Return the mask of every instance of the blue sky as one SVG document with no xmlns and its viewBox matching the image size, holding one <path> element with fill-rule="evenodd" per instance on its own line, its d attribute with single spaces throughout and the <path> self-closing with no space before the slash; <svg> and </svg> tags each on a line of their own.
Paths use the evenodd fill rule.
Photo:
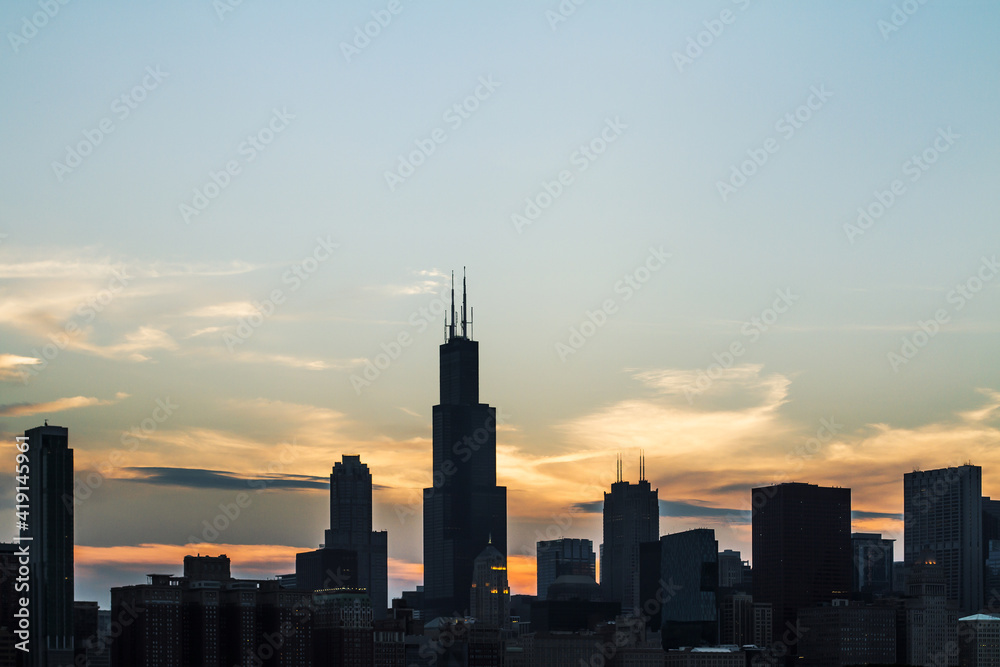
<svg viewBox="0 0 1000 667">
<path fill-rule="evenodd" d="M 499 436 L 500 482 L 508 485 L 513 589 L 531 593 L 533 540 L 554 530 L 600 542 L 600 518 L 592 504 L 613 479 L 615 457 L 646 451 L 648 475 L 667 502 L 662 532 L 706 525 L 716 528 L 722 548 L 750 549 L 746 525 L 717 518 L 749 508 L 749 487 L 783 478 L 853 487 L 859 527 L 901 536 L 898 514 L 902 472 L 972 460 L 984 466 L 984 493 L 998 493 L 990 468 L 998 438 L 997 285 L 990 266 L 998 251 L 998 5 L 987 2 L 584 2 L 558 20 L 559 3 L 415 3 L 298 3 L 293 7 L 248 0 L 226 12 L 208 2 L 4 3 L 0 77 L 9 93 L 0 100 L 0 426 L 6 440 L 45 419 L 69 427 L 80 473 L 105 470 L 77 511 L 78 598 L 107 600 L 107 588 L 179 562 L 201 525 L 234 495 L 229 479 L 270 481 L 256 503 L 203 552 L 227 549 L 240 571 L 260 577 L 290 570 L 289 553 L 318 544 L 327 520 L 322 482 L 342 454 L 361 454 L 376 476 L 376 527 L 389 529 L 393 591 L 420 583 L 420 513 L 412 498 L 430 479 L 430 407 L 436 402 L 441 300 L 451 271 L 467 267 L 482 361 L 482 397 L 506 414 Z M 402 335 L 408 342 L 368 386 L 354 380 Z M 390 189 L 386 176 L 415 152 L 419 166 Z M 180 406 L 162 421 L 148 421 L 165 398 Z M 867 228 L 857 230 L 858 208 L 878 213 Z M 517 223 L 533 202 L 546 204 L 528 225 Z M 12 506 L 11 477 L 4 476 L 2 508 Z M 12 510 L 0 517 L 0 531 L 13 532 Z"/>
</svg>

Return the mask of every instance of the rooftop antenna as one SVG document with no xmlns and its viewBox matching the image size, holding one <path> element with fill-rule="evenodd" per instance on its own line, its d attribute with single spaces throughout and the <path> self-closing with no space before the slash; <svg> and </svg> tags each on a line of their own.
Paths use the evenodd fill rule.
<svg viewBox="0 0 1000 667">
<path fill-rule="evenodd" d="M 455 303 L 454 280 L 454 271 L 452 271 L 451 276 L 451 323 L 448 327 L 449 331 L 449 341 L 455 337 L 455 326 L 456 318 Z"/>
<path fill-rule="evenodd" d="M 466 281 L 465 268 L 463 265 L 463 281 L 462 288 L 463 292 L 462 301 L 462 338 L 468 338 L 467 332 L 466 303 Z"/>
<path fill-rule="evenodd" d="M 640 477 L 639 481 L 645 481 L 644 459 L 644 455 L 642 450 L 640 450 L 640 466 L 639 477 Z"/>
</svg>

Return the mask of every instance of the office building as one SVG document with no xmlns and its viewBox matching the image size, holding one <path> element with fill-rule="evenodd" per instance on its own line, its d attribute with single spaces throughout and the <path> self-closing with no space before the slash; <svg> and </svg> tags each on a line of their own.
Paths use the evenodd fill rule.
<svg viewBox="0 0 1000 667">
<path fill-rule="evenodd" d="M 662 604 L 660 629 L 664 649 L 679 648 L 685 646 L 716 645 L 718 641 L 717 595 L 718 585 L 718 543 L 713 529 L 696 529 L 665 535 L 659 539 L 661 558 L 660 565 L 661 579 L 669 579 L 674 588 L 671 595 Z"/>
<path fill-rule="evenodd" d="M 489 543 L 486 548 L 478 555 L 473 564 L 473 579 L 470 591 L 470 601 L 469 606 L 470 614 L 476 621 L 478 627 L 504 628 L 508 626 L 510 598 L 507 576 L 506 557 Z"/>
<path fill-rule="evenodd" d="M 536 597 L 541 600 L 546 599 L 548 587 L 559 577 L 565 575 L 577 575 L 588 576 L 596 580 L 596 557 L 591 539 L 562 538 L 553 540 L 541 541 L 536 542 L 537 582 Z"/>
<path fill-rule="evenodd" d="M 43 425 L 24 432 L 29 447 L 28 529 L 20 534 L 30 537 L 31 603 L 33 617 L 31 646 L 34 665 L 45 667 L 72 663 L 74 656 L 74 472 L 73 451 L 68 445 L 68 428 L 50 425 Z"/>
<path fill-rule="evenodd" d="M 471 322 L 467 319 L 465 283 L 464 278 L 460 331 L 457 323 L 453 287 L 450 323 L 446 327 L 446 340 L 440 347 L 440 403 L 433 407 L 433 446 L 432 487 L 423 490 L 424 532 L 424 617 L 459 615 L 468 607 L 473 574 L 473 561 L 490 542 L 506 558 L 507 545 L 506 488 L 496 485 L 496 410 L 479 400 L 479 343 L 472 339 Z"/>
<path fill-rule="evenodd" d="M 913 472 L 904 474 L 904 561 L 909 567 L 926 551 L 931 551 L 935 562 L 943 568 L 948 599 L 958 604 L 960 612 L 966 615 L 978 612 L 984 600 L 983 585 L 984 546 L 982 541 L 983 521 L 982 470 L 980 466 L 965 465 L 957 467 Z"/>
<path fill-rule="evenodd" d="M 601 546 L 601 587 L 608 598 L 621 604 L 623 614 L 637 614 L 642 606 L 640 576 L 640 544 L 658 541 L 659 534 L 658 490 L 653 490 L 644 476 L 644 462 L 640 458 L 640 479 L 635 485 L 622 480 L 622 463 L 618 462 L 617 481 L 611 485 L 611 493 L 604 493 L 603 518 L 603 542 Z"/>
<path fill-rule="evenodd" d="M 957 665 L 957 655 L 950 648 L 955 645 L 957 620 L 959 616 L 957 602 L 947 600 L 946 575 L 943 567 L 934 561 L 933 552 L 924 551 L 924 557 L 910 566 L 906 585 L 905 612 L 905 623 L 906 663 L 916 665 L 932 664 Z"/>
<path fill-rule="evenodd" d="M 859 593 L 874 595 L 889 594 L 892 590 L 893 584 L 894 540 L 883 538 L 879 533 L 852 533 L 851 537 L 853 566 L 852 591 Z"/>
<path fill-rule="evenodd" d="M 799 610 L 848 596 L 851 588 L 851 490 L 847 488 L 823 487 L 801 482 L 752 489 L 752 508 L 753 598 L 755 602 L 770 603 L 772 607 L 772 634 L 775 642 L 794 624 Z"/>
<path fill-rule="evenodd" d="M 798 611 L 799 626 L 803 629 L 798 643 L 800 663 L 812 667 L 839 667 L 851 665 L 896 665 L 896 612 L 890 608 L 848 604 L 847 600 L 835 600 L 833 605 L 803 608 Z"/>
<path fill-rule="evenodd" d="M 959 666 L 964 667 L 994 667 L 1000 664 L 1000 616 L 989 614 L 976 614 L 961 618 L 958 622 L 959 650 Z"/>
</svg>

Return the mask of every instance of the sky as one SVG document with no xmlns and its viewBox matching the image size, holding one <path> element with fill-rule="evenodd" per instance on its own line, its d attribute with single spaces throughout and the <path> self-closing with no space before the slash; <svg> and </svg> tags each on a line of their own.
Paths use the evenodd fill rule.
<svg viewBox="0 0 1000 667">
<path fill-rule="evenodd" d="M 0 120 L 0 435 L 9 459 L 0 476 L 0 540 L 14 537 L 13 438 L 45 420 L 68 428 L 76 464 L 76 598 L 108 604 L 110 586 L 144 583 L 149 572 L 180 574 L 184 554 L 228 554 L 236 576 L 269 577 L 294 571 L 294 553 L 318 547 L 329 522 L 328 475 L 343 454 L 359 454 L 374 477 L 375 529 L 389 532 L 390 595 L 422 583 L 422 488 L 431 485 L 431 408 L 438 400 L 437 360 L 451 272 L 466 273 L 481 361 L 481 399 L 498 408 L 498 483 L 507 486 L 511 591 L 533 594 L 535 541 L 566 536 L 601 541 L 601 502 L 622 456 L 625 480 L 637 481 L 640 450 L 661 503 L 660 533 L 713 527 L 721 546 L 750 555 L 750 488 L 789 480 L 852 488 L 853 528 L 894 537 L 902 559 L 902 474 L 970 462 L 983 466 L 983 495 L 1000 496 L 999 212 L 1000 6 L 993 2 L 636 1 L 267 3 L 260 0 L 95 3 L 11 0 L 0 5 Z"/>
</svg>

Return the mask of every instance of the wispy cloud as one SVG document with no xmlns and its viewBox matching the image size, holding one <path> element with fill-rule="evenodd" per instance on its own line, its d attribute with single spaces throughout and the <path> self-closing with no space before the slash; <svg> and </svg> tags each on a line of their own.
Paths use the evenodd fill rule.
<svg viewBox="0 0 1000 667">
<path fill-rule="evenodd" d="M 9 382 L 21 380 L 24 372 L 24 367 L 32 366 L 41 364 L 43 360 L 33 357 L 28 357 L 12 354 L 0 354 L 0 381 Z"/>
<path fill-rule="evenodd" d="M 93 397 L 77 396 L 57 399 L 53 401 L 38 403 L 29 403 L 13 404 L 0 406 L 0 416 L 17 417 L 28 416 L 38 414 L 50 414 L 75 409 L 94 406 L 103 406 L 116 404 L 118 400 L 103 400 Z M 123 397 L 128 395 L 119 395 L 119 399 Z"/>
</svg>

